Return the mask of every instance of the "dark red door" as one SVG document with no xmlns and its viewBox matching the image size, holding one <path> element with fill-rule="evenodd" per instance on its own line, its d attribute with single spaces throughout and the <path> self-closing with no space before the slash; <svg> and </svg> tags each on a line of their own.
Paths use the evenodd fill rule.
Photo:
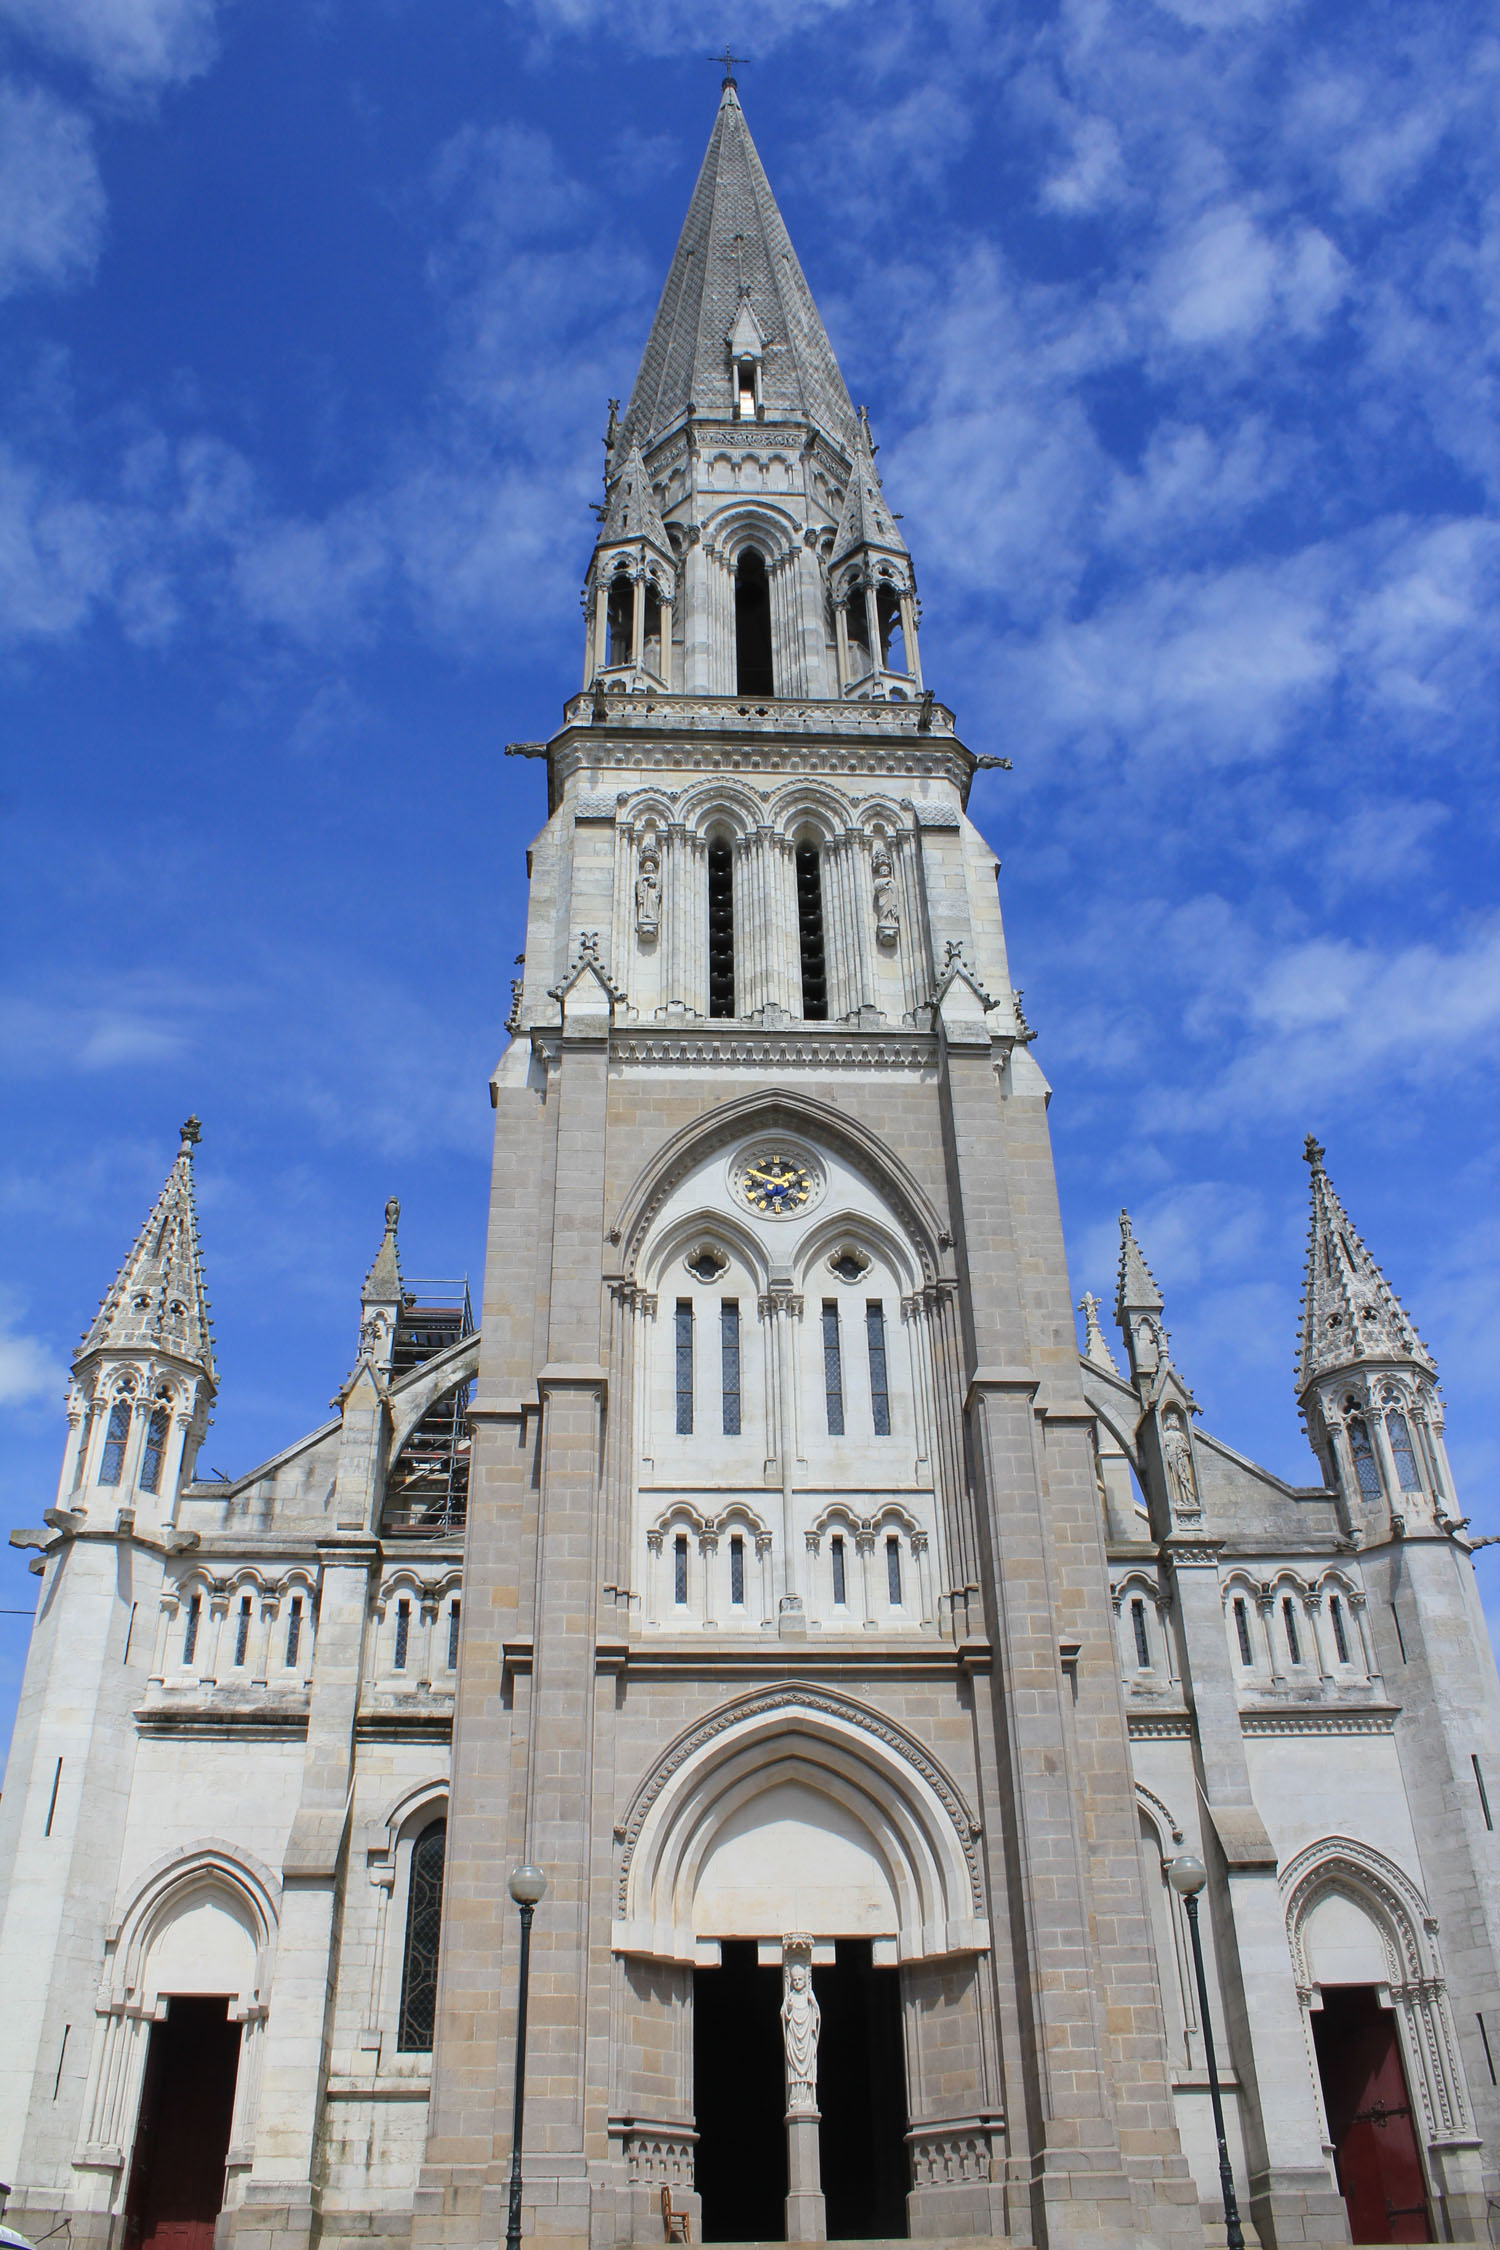
<svg viewBox="0 0 1500 2250">
<path fill-rule="evenodd" d="M 222 2207 L 240 2046 L 240 2026 L 228 2021 L 226 1999 L 173 1997 L 165 2021 L 152 2025 L 126 2209 L 126 2240 L 133 2250 L 212 2250 L 215 2221 Z"/>
<path fill-rule="evenodd" d="M 1423 2174 L 1393 2012 L 1380 2006 L 1374 1987 L 1323 1987 L 1323 2007 L 1312 2018 L 1327 2117 L 1354 2244 L 1432 2240 Z"/>
</svg>

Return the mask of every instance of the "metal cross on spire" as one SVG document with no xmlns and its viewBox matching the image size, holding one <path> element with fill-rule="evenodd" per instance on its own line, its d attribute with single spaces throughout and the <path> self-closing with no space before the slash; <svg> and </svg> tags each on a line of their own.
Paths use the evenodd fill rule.
<svg viewBox="0 0 1500 2250">
<path fill-rule="evenodd" d="M 746 62 L 751 58 L 735 55 L 728 41 L 722 54 L 707 58 L 722 64 L 725 74 L 723 82 L 725 87 L 737 85 L 736 66 Z"/>
</svg>

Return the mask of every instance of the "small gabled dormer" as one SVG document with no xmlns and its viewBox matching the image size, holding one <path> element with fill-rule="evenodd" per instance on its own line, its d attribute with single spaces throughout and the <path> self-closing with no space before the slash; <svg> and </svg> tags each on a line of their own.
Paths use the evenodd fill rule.
<svg viewBox="0 0 1500 2250">
<path fill-rule="evenodd" d="M 763 378 L 765 338 L 747 291 L 742 294 L 736 319 L 728 341 L 734 419 L 738 421 L 757 421 L 764 413 Z"/>
</svg>

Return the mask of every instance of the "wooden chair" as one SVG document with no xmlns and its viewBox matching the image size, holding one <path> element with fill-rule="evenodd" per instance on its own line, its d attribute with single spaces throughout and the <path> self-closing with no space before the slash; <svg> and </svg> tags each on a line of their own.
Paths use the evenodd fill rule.
<svg viewBox="0 0 1500 2250">
<path fill-rule="evenodd" d="M 675 2242 L 691 2244 L 691 2216 L 689 2212 L 677 2210 L 674 2206 L 670 2185 L 664 2182 L 661 2189 L 661 2204 L 665 2242 L 669 2244 Z"/>
</svg>

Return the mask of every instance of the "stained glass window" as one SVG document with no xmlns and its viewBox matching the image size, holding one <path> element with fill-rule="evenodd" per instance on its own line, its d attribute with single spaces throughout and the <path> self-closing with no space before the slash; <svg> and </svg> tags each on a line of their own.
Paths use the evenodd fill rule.
<svg viewBox="0 0 1500 2250">
<path fill-rule="evenodd" d="M 1360 1491 L 1364 1497 L 1378 1498 L 1381 1492 L 1380 1476 L 1367 1427 L 1363 1420 L 1356 1417 L 1348 1424 L 1350 1444 Z"/>
<path fill-rule="evenodd" d="M 1339 1662 L 1347 1664 L 1350 1660 L 1348 1646 L 1341 1602 L 1339 1596 L 1335 1595 L 1330 1598 L 1330 1616 Z"/>
<path fill-rule="evenodd" d="M 1386 1414 L 1386 1427 L 1400 1487 L 1405 1492 L 1417 1492 L 1422 1489 L 1407 1419 L 1400 1411 L 1392 1410 Z"/>
<path fill-rule="evenodd" d="M 734 1535 L 730 1542 L 730 1599 L 733 1606 L 743 1606 L 745 1598 L 744 1581 L 744 1540 L 742 1535 Z"/>
<path fill-rule="evenodd" d="M 143 1491 L 154 1494 L 158 1491 L 167 1438 L 169 1419 L 166 1409 L 158 1407 L 151 1415 L 143 1451 L 140 1484 Z"/>
<path fill-rule="evenodd" d="M 900 1606 L 902 1601 L 901 1559 L 899 1539 L 894 1535 L 888 1535 L 886 1542 L 886 1552 L 889 1598 L 892 1606 Z"/>
<path fill-rule="evenodd" d="M 867 1305 L 866 1319 L 874 1435 L 889 1435 L 891 1431 L 887 1370 L 887 1359 L 883 1307 L 879 1301 L 870 1301 Z"/>
<path fill-rule="evenodd" d="M 1241 1658 L 1244 1665 L 1248 1667 L 1253 1665 L 1253 1654 L 1248 1621 L 1247 1605 L 1243 1598 L 1236 1598 L 1234 1605 L 1234 1612 Z"/>
<path fill-rule="evenodd" d="M 693 1313 L 691 1300 L 677 1300 L 675 1322 L 676 1434 L 693 1434 Z"/>
<path fill-rule="evenodd" d="M 430 2052 L 433 2046 L 446 1834 L 446 1821 L 440 1818 L 421 1832 L 411 1851 L 406 1935 L 397 2049 L 404 2052 Z"/>
<path fill-rule="evenodd" d="M 824 1369 L 828 1432 L 831 1437 L 845 1435 L 841 1356 L 838 1310 L 836 1303 L 825 1300 L 822 1309 L 822 1326 Z"/>
<path fill-rule="evenodd" d="M 116 1485 L 120 1482 L 130 1427 L 131 1407 L 129 1400 L 121 1399 L 111 1409 L 101 1464 L 99 1480 L 102 1485 Z"/>
<path fill-rule="evenodd" d="M 725 1435 L 739 1435 L 741 1431 L 741 1370 L 740 1315 L 738 1300 L 725 1299 L 721 1305 L 722 1428 Z"/>
<path fill-rule="evenodd" d="M 845 1606 L 846 1598 L 845 1544 L 841 1536 L 835 1535 L 831 1541 L 832 1585 L 834 1605 Z"/>
<path fill-rule="evenodd" d="M 300 1597 L 293 1597 L 290 1604 L 286 1644 L 285 1663 L 287 1668 L 294 1668 L 297 1663 L 300 1642 L 302 1619 L 302 1603 Z"/>
<path fill-rule="evenodd" d="M 1137 1596 L 1132 1602 L 1132 1619 L 1138 1666 L 1143 1669 L 1150 1667 L 1150 1657 L 1144 1600 Z"/>
</svg>

